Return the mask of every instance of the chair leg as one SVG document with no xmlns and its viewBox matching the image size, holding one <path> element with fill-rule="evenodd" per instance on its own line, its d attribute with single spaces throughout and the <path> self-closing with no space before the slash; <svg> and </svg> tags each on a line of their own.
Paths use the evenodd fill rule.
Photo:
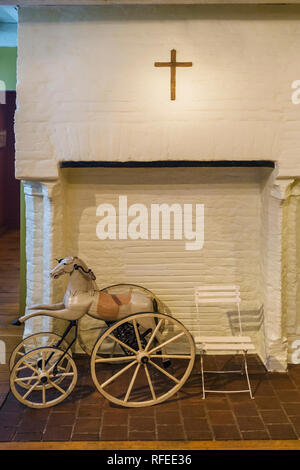
<svg viewBox="0 0 300 470">
<path fill-rule="evenodd" d="M 205 399 L 206 398 L 205 393 L 205 388 L 204 377 L 203 360 L 203 352 L 200 353 L 201 370 L 202 386 L 202 390 L 203 394 L 202 399 Z"/>
<path fill-rule="evenodd" d="M 246 356 L 246 352 L 245 351 L 243 352 L 244 356 L 244 362 L 245 372 L 247 380 L 249 392 L 251 399 L 254 399 L 252 392 L 251 385 L 248 372 L 247 360 Z"/>
</svg>

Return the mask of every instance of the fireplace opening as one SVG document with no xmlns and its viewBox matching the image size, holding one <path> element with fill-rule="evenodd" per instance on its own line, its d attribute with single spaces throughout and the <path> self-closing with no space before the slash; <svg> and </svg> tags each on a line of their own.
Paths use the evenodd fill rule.
<svg viewBox="0 0 300 470">
<path fill-rule="evenodd" d="M 83 259 L 96 275 L 99 289 L 117 283 L 131 283 L 141 285 L 151 290 L 161 299 L 165 311 L 183 322 L 193 334 L 233 334 L 236 327 L 236 313 L 234 308 L 219 311 L 210 309 L 198 318 L 194 301 L 194 288 L 199 285 L 216 284 L 236 284 L 240 286 L 242 299 L 242 313 L 246 330 L 256 344 L 257 352 L 265 362 L 266 352 L 264 325 L 264 265 L 263 261 L 264 199 L 264 190 L 272 172 L 272 164 L 256 166 L 233 166 L 229 163 L 212 167 L 202 165 L 190 167 L 165 166 L 141 168 L 130 165 L 95 165 L 91 168 L 68 163 L 61 168 L 60 197 L 56 199 L 52 230 L 57 240 L 54 247 L 58 258 L 69 255 L 76 255 Z M 169 207 L 175 204 L 177 208 L 188 206 L 192 209 L 192 226 L 195 232 L 196 205 L 203 207 L 203 225 L 198 227 L 199 235 L 202 230 L 203 243 L 194 249 L 186 249 L 188 239 L 184 239 L 185 227 L 178 227 L 179 221 L 172 212 L 170 216 L 169 238 L 162 232 L 165 222 L 161 219 L 160 231 L 153 240 L 151 229 L 151 206 L 163 204 Z M 146 236 L 134 240 L 129 234 L 120 238 L 120 198 L 126 199 L 127 228 L 133 219 L 128 213 L 134 205 L 143 206 L 147 212 L 147 222 L 149 229 Z M 99 239 L 96 228 L 106 214 L 97 215 L 97 210 L 102 204 L 116 209 L 116 238 Z M 81 329 L 94 331 L 90 338 L 91 344 L 97 332 L 94 328 L 100 325 L 98 321 L 85 317 L 81 322 Z M 67 279 L 54 283 L 54 296 L 61 298 Z M 183 234 L 178 238 L 178 230 Z"/>
</svg>

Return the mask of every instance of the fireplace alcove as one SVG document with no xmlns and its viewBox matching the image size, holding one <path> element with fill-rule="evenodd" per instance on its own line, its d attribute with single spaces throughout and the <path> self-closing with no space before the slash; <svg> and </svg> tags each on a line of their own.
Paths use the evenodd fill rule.
<svg viewBox="0 0 300 470">
<path fill-rule="evenodd" d="M 162 301 L 165 312 L 175 316 L 194 334 L 232 334 L 236 326 L 236 311 L 227 307 L 222 310 L 209 309 L 197 316 L 193 293 L 195 286 L 209 284 L 236 284 L 240 286 L 242 301 L 242 313 L 246 332 L 252 337 L 259 355 L 269 369 L 284 370 L 286 358 L 286 342 L 283 337 L 281 313 L 276 310 L 276 283 L 281 282 L 281 273 L 274 273 L 274 242 L 269 239 L 277 236 L 276 226 L 277 214 L 272 204 L 278 204 L 278 200 L 272 196 L 274 166 L 273 162 L 171 162 L 151 164 L 93 162 L 66 162 L 61 164 L 59 182 L 26 182 L 28 225 L 27 247 L 32 243 L 32 262 L 28 259 L 28 284 L 27 305 L 38 302 L 58 301 L 62 299 L 67 281 L 66 277 L 52 283 L 49 278 L 49 270 L 54 264 L 54 259 L 70 255 L 76 255 L 83 259 L 96 275 L 99 288 L 118 283 L 131 283 L 141 285 L 153 291 Z M 184 236 L 179 240 L 173 240 L 172 217 L 170 240 L 153 240 L 150 236 L 150 207 L 152 203 L 163 204 L 193 204 L 193 215 L 196 204 L 204 204 L 204 244 L 200 250 L 186 250 Z M 101 218 L 95 213 L 99 204 L 108 203 L 116 207 L 117 221 L 119 196 L 127 196 L 127 205 L 144 204 L 149 212 L 149 239 L 101 240 L 97 237 L 96 228 Z M 30 320 L 26 325 L 25 334 L 45 328 L 59 329 L 63 326 L 44 317 Z M 80 326 L 82 331 L 91 329 L 91 345 L 101 323 L 86 316 Z M 78 343 L 75 351 L 82 351 Z M 273 254 L 269 259 L 270 246 Z"/>
</svg>

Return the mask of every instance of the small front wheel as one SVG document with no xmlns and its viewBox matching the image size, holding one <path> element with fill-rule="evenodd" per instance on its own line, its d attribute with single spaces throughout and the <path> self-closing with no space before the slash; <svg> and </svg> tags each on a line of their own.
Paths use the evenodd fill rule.
<svg viewBox="0 0 300 470">
<path fill-rule="evenodd" d="M 16 347 L 13 351 L 10 357 L 9 365 L 10 371 L 17 361 L 23 356 L 30 351 L 42 347 L 59 347 L 59 349 L 66 350 L 68 346 L 67 340 L 62 340 L 61 336 L 55 333 L 51 332 L 40 332 L 28 336 L 21 341 Z M 69 355 L 72 355 L 71 351 L 68 351 Z"/>
<path fill-rule="evenodd" d="M 192 370 L 195 358 L 195 346 L 193 338 L 183 324 L 171 316 L 155 312 L 130 315 L 115 323 L 100 336 L 94 347 L 91 358 L 91 373 L 95 385 L 101 394 L 113 403 L 127 407 L 134 407 L 151 406 L 166 400 L 176 393 L 184 385 Z M 116 345 L 112 352 L 111 343 Z"/>
<path fill-rule="evenodd" d="M 56 347 L 40 347 L 27 353 L 19 359 L 12 369 L 10 376 L 10 384 L 11 390 L 17 400 L 29 407 L 36 408 L 45 408 L 56 405 L 61 402 L 71 393 L 75 386 L 77 381 L 77 368 L 73 358 Z M 23 383 L 27 384 L 26 389 Z"/>
</svg>

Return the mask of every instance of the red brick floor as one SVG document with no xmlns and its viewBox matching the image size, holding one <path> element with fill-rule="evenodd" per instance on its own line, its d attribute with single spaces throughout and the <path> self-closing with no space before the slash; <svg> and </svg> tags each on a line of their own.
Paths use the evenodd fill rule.
<svg viewBox="0 0 300 470">
<path fill-rule="evenodd" d="M 252 356 L 250 360 L 250 373 L 256 399 L 252 400 L 247 394 L 236 394 L 208 395 L 206 400 L 202 400 L 198 360 L 188 383 L 174 396 L 166 402 L 152 407 L 138 408 L 122 408 L 110 403 L 96 391 L 89 372 L 89 362 L 87 357 L 77 357 L 76 362 L 78 367 L 79 379 L 76 387 L 70 396 L 62 403 L 52 408 L 40 410 L 27 408 L 18 402 L 10 392 L 0 411 L 0 441 L 53 441 L 132 440 L 136 441 L 157 440 L 233 440 L 300 439 L 300 366 L 290 366 L 287 374 L 266 373 L 256 357 Z M 223 356 L 209 358 L 218 367 L 222 366 Z M 227 387 L 232 388 L 232 382 L 228 381 Z"/>
</svg>

